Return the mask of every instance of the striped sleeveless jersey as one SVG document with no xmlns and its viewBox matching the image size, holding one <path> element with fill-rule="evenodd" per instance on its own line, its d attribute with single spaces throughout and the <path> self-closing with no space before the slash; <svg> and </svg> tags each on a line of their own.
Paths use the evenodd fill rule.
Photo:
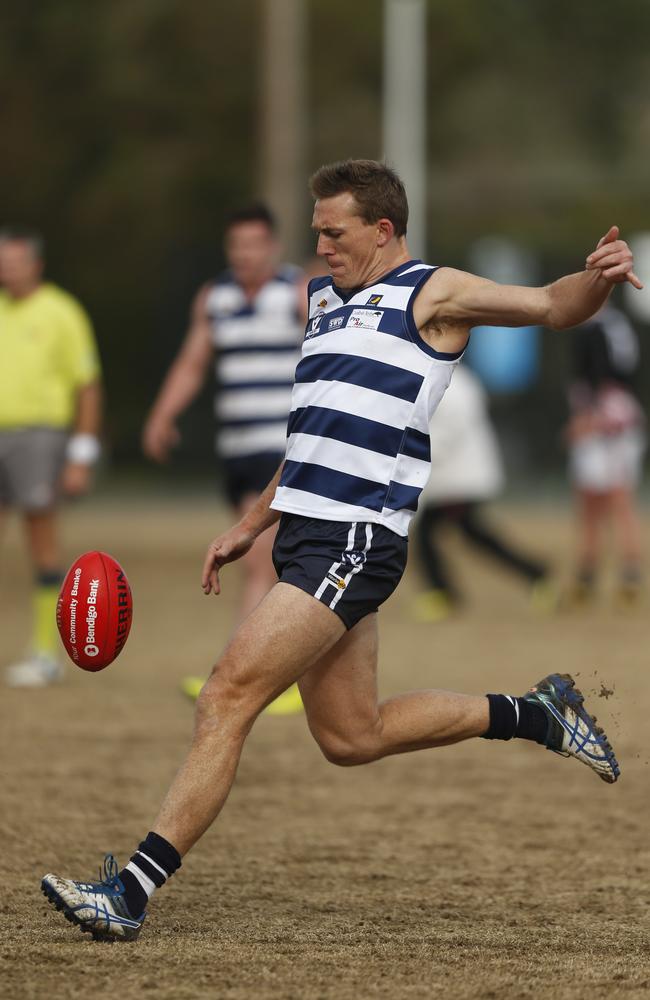
<svg viewBox="0 0 650 1000">
<path fill-rule="evenodd" d="M 373 285 L 348 293 L 336 288 L 331 277 L 313 279 L 309 286 L 309 319 L 293 391 L 285 466 L 271 507 L 303 516 L 339 521 L 366 521 L 381 524 L 402 536 L 407 536 L 409 524 L 430 471 L 429 421 L 451 379 L 453 368 L 461 355 L 436 352 L 421 338 L 413 317 L 414 295 L 436 269 L 413 259 L 394 269 Z"/>
<path fill-rule="evenodd" d="M 234 458 L 272 452 L 282 455 L 285 451 L 287 419 L 289 414 L 294 372 L 300 356 L 299 347 L 302 331 L 297 306 L 296 284 L 301 271 L 286 264 L 261 289 L 251 303 L 229 271 L 216 280 L 208 294 L 206 307 L 212 328 L 212 338 L 216 353 L 216 371 L 217 391 L 215 409 L 218 420 L 216 447 L 221 457 Z"/>
</svg>

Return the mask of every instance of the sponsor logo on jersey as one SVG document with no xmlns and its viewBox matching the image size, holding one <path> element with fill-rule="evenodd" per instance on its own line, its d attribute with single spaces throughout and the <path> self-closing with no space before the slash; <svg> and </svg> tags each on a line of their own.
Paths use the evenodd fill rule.
<svg viewBox="0 0 650 1000">
<path fill-rule="evenodd" d="M 327 299 L 323 297 L 318 304 L 318 308 L 320 308 L 324 309 L 327 305 Z"/>
<path fill-rule="evenodd" d="M 344 316 L 338 316 L 332 318 L 329 322 L 328 326 L 328 330 L 332 330 L 340 328 L 344 323 L 345 319 Z"/>
<path fill-rule="evenodd" d="M 365 305 L 377 306 L 383 298 L 383 294 L 374 294 L 369 297 Z"/>
<path fill-rule="evenodd" d="M 363 308 L 353 310 L 348 321 L 348 326 L 373 330 L 377 330 L 381 321 L 383 314 L 383 310 L 375 310 Z"/>
</svg>

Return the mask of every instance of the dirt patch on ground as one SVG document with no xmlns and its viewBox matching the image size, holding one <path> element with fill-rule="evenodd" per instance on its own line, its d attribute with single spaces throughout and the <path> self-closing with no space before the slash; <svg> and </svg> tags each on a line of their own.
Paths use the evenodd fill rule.
<svg viewBox="0 0 650 1000">
<path fill-rule="evenodd" d="M 96 499 L 67 520 L 69 557 L 95 546 L 113 553 L 126 566 L 135 596 L 135 623 L 125 653 L 101 675 L 87 675 L 70 665 L 66 683 L 44 692 L 1 691 L 0 724 L 3 770 L 0 821 L 3 891 L 0 897 L 0 996 L 10 998 L 102 996 L 176 998 L 429 998 L 626 998 L 647 996 L 650 989 L 648 866 L 650 814 L 647 758 L 648 606 L 617 614 L 606 594 L 597 608 L 568 615 L 537 618 L 518 583 L 490 573 L 485 563 L 462 558 L 461 575 L 471 601 L 465 616 L 430 627 L 412 622 L 409 611 L 417 580 L 412 570 L 382 613 L 381 683 L 384 694 L 421 686 L 520 693 L 551 670 L 576 672 L 588 702 L 600 693 L 597 713 L 618 754 L 624 776 L 610 788 L 583 767 L 527 744 L 493 745 L 480 741 L 341 771 L 327 764 L 310 738 L 302 716 L 260 718 L 247 745 L 234 791 L 221 820 L 187 858 L 181 872 L 155 900 L 139 943 L 124 947 L 95 944 L 65 922 L 39 895 L 39 880 L 47 870 L 87 879 L 110 850 L 123 861 L 146 832 L 190 737 L 191 709 L 177 690 L 182 675 L 206 671 L 227 637 L 237 589 L 237 571 L 230 570 L 221 600 L 203 598 L 198 582 L 205 545 L 224 521 L 208 502 L 134 503 L 117 510 Z M 3 550 L 0 589 L 3 661 L 18 656 L 28 627 L 27 578 L 18 531 L 13 528 Z M 512 528 L 522 539 L 543 538 L 562 565 L 571 549 L 570 523 L 564 514 L 514 510 Z"/>
</svg>

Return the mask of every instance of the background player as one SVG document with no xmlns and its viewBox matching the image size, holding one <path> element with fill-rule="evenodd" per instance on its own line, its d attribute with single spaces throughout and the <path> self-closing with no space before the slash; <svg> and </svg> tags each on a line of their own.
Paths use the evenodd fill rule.
<svg viewBox="0 0 650 1000">
<path fill-rule="evenodd" d="M 44 893 L 68 918 L 100 937 L 132 939 L 140 932 L 148 898 L 179 868 L 181 860 L 218 816 L 232 787 L 244 741 L 262 708 L 298 679 L 311 731 L 329 761 L 344 765 L 362 764 L 393 754 L 452 744 L 473 737 L 508 740 L 517 735 L 584 762 L 606 781 L 614 782 L 620 772 L 611 747 L 586 710 L 571 678 L 553 673 L 520 698 L 501 695 L 478 697 L 434 690 L 409 692 L 379 703 L 377 689 L 378 638 L 375 612 L 398 584 L 406 563 L 407 529 L 428 471 L 427 428 L 474 325 L 543 324 L 553 328 L 571 327 L 599 309 L 617 280 L 641 285 L 631 270 L 633 257 L 613 226 L 587 259 L 585 271 L 559 279 L 543 289 L 501 285 L 449 268 L 435 269 L 410 257 L 405 239 L 408 209 L 404 187 L 395 173 L 381 163 L 363 160 L 324 166 L 311 178 L 318 252 L 327 259 L 331 277 L 310 282 L 310 315 L 295 383 L 285 462 L 258 501 L 239 523 L 209 544 L 202 575 L 204 593 L 219 592 L 219 569 L 247 552 L 257 537 L 283 516 L 273 551 L 279 581 L 235 633 L 199 696 L 192 747 L 164 802 L 153 828 L 121 873 L 108 864 L 102 883 L 78 882 L 50 874 L 41 881 Z"/>
<path fill-rule="evenodd" d="M 0 519 L 13 506 L 23 513 L 34 574 L 33 625 L 30 654 L 26 659 L 7 668 L 5 681 L 12 686 L 40 686 L 60 678 L 63 671 L 58 659 L 59 642 L 55 622 L 55 607 L 62 574 L 56 507 L 61 493 L 75 497 L 89 490 L 92 466 L 101 452 L 98 437 L 101 406 L 100 367 L 92 330 L 86 313 L 73 297 L 53 284 L 43 282 L 43 244 L 39 234 L 17 229 L 0 232 L 0 507 Z"/>
<path fill-rule="evenodd" d="M 572 337 L 572 377 L 569 389 L 570 418 L 567 429 L 569 448 L 569 474 L 573 485 L 578 519 L 578 564 L 575 582 L 568 595 L 568 605 L 582 604 L 593 598 L 602 561 L 603 535 L 609 521 L 613 524 L 619 560 L 618 602 L 624 606 L 634 603 L 639 596 L 641 583 L 641 529 L 635 499 L 645 447 L 645 417 L 633 389 L 633 381 L 639 365 L 639 344 L 636 332 L 624 313 L 608 302 L 597 315 L 574 331 Z"/>
<path fill-rule="evenodd" d="M 223 239 L 229 269 L 199 290 L 193 302 L 190 327 L 152 407 L 143 431 L 144 454 L 156 461 L 165 462 L 180 436 L 175 422 L 201 390 L 210 367 L 215 363 L 217 428 L 216 449 L 223 473 L 226 496 L 238 517 L 245 516 L 273 476 L 284 455 L 294 373 L 300 355 L 299 346 L 305 323 L 306 283 L 299 268 L 279 263 L 280 249 L 274 217 L 264 205 L 253 205 L 230 216 Z M 240 622 L 254 609 L 277 580 L 271 557 L 275 530 L 264 533 L 243 559 L 244 585 L 238 616 Z M 189 677 L 182 684 L 189 696 L 197 697 L 205 679 Z"/>
<path fill-rule="evenodd" d="M 415 523 L 414 542 L 421 566 L 427 577 L 428 589 L 417 596 L 414 608 L 415 617 L 422 621 L 438 621 L 448 616 L 454 608 L 462 605 L 462 597 L 440 549 L 439 538 L 446 527 L 456 527 L 467 542 L 500 566 L 519 577 L 530 586 L 533 606 L 547 611 L 553 604 L 553 593 L 548 578 L 548 568 L 545 563 L 515 546 L 503 533 L 496 530 L 485 516 L 482 504 L 498 495 L 504 484 L 503 464 L 497 437 L 489 417 L 486 393 L 480 381 L 465 364 L 460 364 L 430 424 L 431 474 L 423 490 Z"/>
</svg>

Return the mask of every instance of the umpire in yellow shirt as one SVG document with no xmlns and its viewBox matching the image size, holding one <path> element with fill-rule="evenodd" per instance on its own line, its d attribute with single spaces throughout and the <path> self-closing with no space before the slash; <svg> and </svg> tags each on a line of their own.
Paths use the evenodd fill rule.
<svg viewBox="0 0 650 1000">
<path fill-rule="evenodd" d="M 57 502 L 62 495 L 77 496 L 86 492 L 90 485 L 92 467 L 100 453 L 98 436 L 101 410 L 100 365 L 92 328 L 85 312 L 74 298 L 55 285 L 43 281 L 43 245 L 39 234 L 17 229 L 0 231 L 0 524 L 11 507 L 19 509 L 24 517 L 35 579 L 33 632 L 28 658 L 6 668 L 5 679 L 10 686 L 41 686 L 61 678 L 55 619 L 56 600 L 63 573 L 57 526 Z"/>
</svg>

